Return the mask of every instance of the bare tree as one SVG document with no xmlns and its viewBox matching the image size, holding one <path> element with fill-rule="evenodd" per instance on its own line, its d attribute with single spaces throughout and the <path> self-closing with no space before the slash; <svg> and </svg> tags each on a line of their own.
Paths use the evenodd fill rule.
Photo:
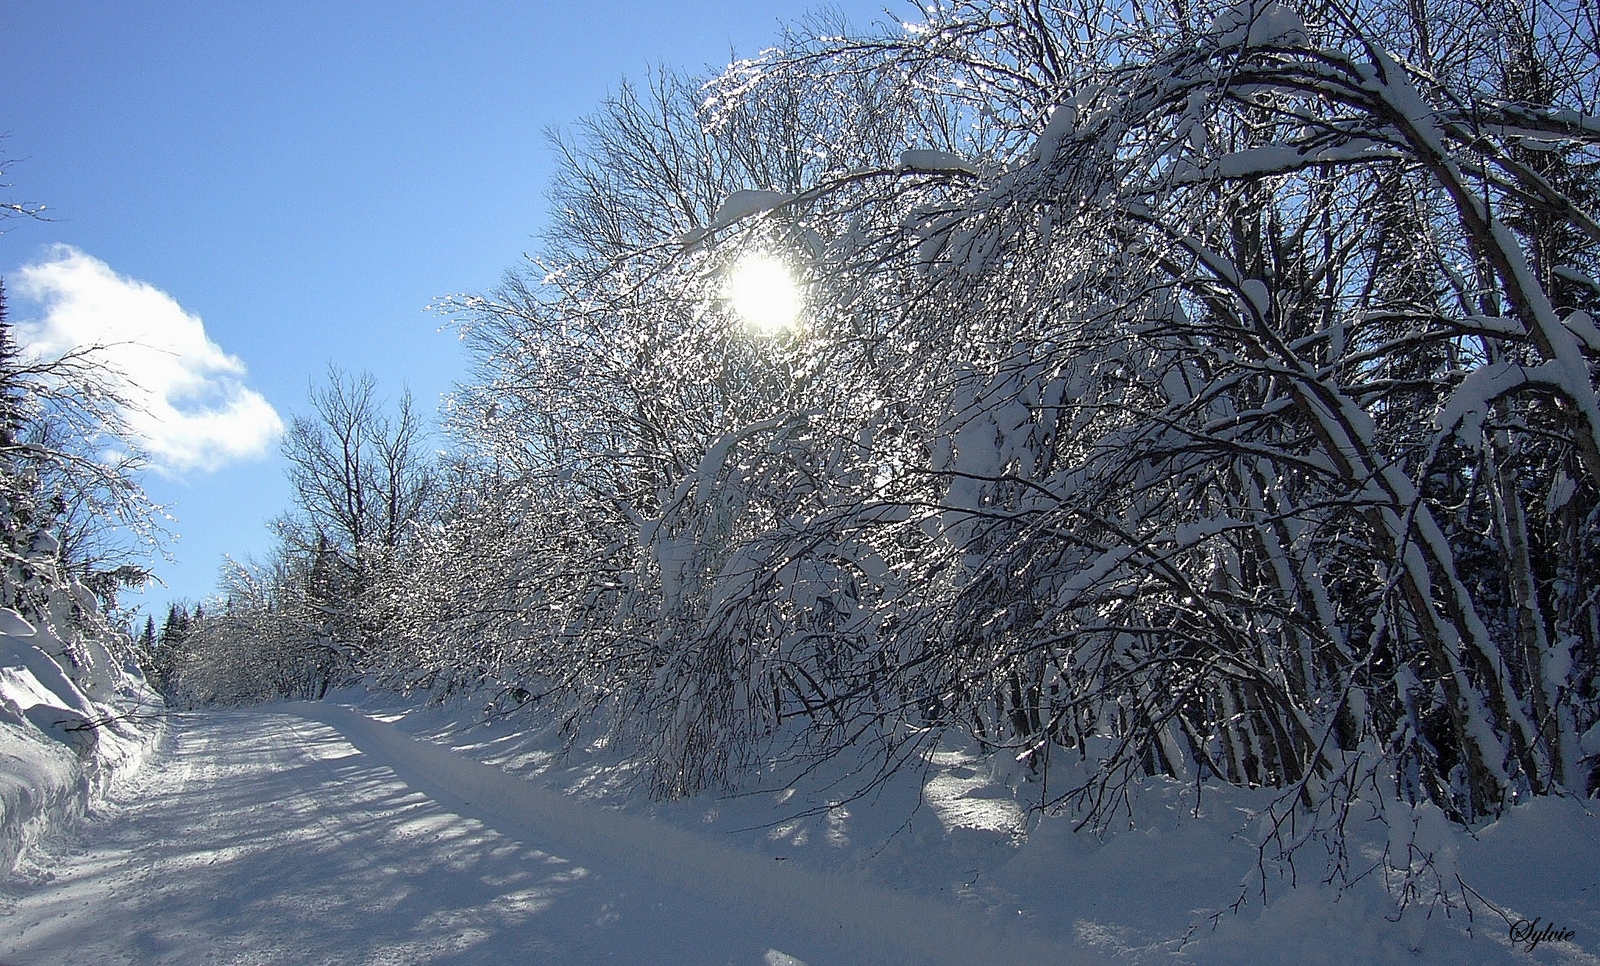
<svg viewBox="0 0 1600 966">
<path fill-rule="evenodd" d="M 429 460 L 409 393 L 403 394 L 393 416 L 384 412 L 371 374 L 353 376 L 331 367 L 324 385 L 311 387 L 310 398 L 315 415 L 295 417 L 283 445 L 298 506 L 313 530 L 328 535 L 342 551 L 353 554 L 366 547 L 395 548 L 405 540 L 408 529 L 423 510 L 432 487 Z"/>
<path fill-rule="evenodd" d="M 317 564 L 307 576 L 314 576 L 323 606 L 347 645 L 370 647 L 375 629 L 368 625 L 361 610 L 379 573 L 406 544 L 425 511 L 433 491 L 431 460 L 409 393 L 403 394 L 393 414 L 386 412 L 370 373 L 354 377 L 331 366 L 325 384 L 310 389 L 314 415 L 295 417 L 282 444 L 299 513 L 285 519 L 280 533 L 298 552 Z"/>
</svg>

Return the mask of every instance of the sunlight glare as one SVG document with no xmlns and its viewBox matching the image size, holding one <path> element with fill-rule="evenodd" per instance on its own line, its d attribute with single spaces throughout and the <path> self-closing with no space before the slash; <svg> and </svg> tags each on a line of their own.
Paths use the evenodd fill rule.
<svg viewBox="0 0 1600 966">
<path fill-rule="evenodd" d="M 797 328 L 802 305 L 801 292 L 788 267 L 782 260 L 764 253 L 746 255 L 734 267 L 727 280 L 726 293 L 736 313 L 751 329 L 760 334 L 772 336 Z"/>
</svg>

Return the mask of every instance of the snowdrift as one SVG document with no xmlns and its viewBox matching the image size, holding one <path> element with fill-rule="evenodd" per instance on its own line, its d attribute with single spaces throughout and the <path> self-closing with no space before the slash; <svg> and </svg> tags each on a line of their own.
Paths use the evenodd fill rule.
<svg viewBox="0 0 1600 966">
<path fill-rule="evenodd" d="M 0 875 L 12 874 L 30 845 L 52 831 L 69 825 L 86 814 L 94 795 L 103 792 L 113 777 L 140 762 L 152 738 L 151 725 L 140 726 L 136 709 L 153 709 L 160 704 L 136 670 L 119 665 L 106 643 L 93 634 L 82 633 L 48 609 L 36 624 L 12 608 L 0 608 Z M 81 613 L 97 614 L 94 599 L 85 593 L 73 601 Z"/>
<path fill-rule="evenodd" d="M 773 915 L 782 918 L 827 908 L 826 897 L 796 897 L 785 891 L 824 882 L 848 895 L 894 894 L 919 909 L 940 907 L 1014 943 L 1068 948 L 1088 961 L 1155 963 L 1600 963 L 1600 813 L 1593 800 L 1543 797 L 1517 806 L 1495 823 L 1468 832 L 1428 806 L 1392 830 L 1380 817 L 1380 802 L 1351 812 L 1341 859 L 1311 843 L 1294 867 L 1264 859 L 1258 844 L 1275 792 L 1155 779 L 1126 812 L 1122 825 L 1096 833 L 1075 829 L 1072 818 L 1030 809 L 1042 790 L 1019 773 L 1000 774 L 990 757 L 945 745 L 857 799 L 850 793 L 863 776 L 843 758 L 805 773 L 768 770 L 729 795 L 704 794 L 670 802 L 648 800 L 625 758 L 603 740 L 570 748 L 531 715 L 485 720 L 463 705 L 422 710 L 394 698 L 351 691 L 338 696 L 383 722 L 499 768 L 591 812 L 571 840 L 593 846 L 608 814 L 658 831 L 634 861 L 653 868 L 664 861 L 656 852 L 731 851 L 743 857 L 726 868 L 765 867 L 773 884 L 794 872 Z M 906 951 L 926 945 L 892 908 L 874 908 L 868 915 L 892 944 L 898 928 Z M 348 710 L 294 710 L 347 726 Z M 1411 858 L 1416 877 L 1397 873 L 1395 855 Z M 960 961 L 996 962 L 996 948 Z M 462 786 L 456 792 L 476 801 L 479 789 Z"/>
</svg>

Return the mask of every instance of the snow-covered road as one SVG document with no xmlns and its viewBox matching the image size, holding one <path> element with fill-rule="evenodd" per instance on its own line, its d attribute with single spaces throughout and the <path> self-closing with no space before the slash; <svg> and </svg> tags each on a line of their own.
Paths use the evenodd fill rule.
<svg viewBox="0 0 1600 966">
<path fill-rule="evenodd" d="M 996 930 L 955 907 L 811 875 L 644 818 L 581 805 L 338 705 L 293 705 L 262 711 L 205 714 L 174 722 L 162 749 L 58 860 L 54 878 L 9 896 L 0 923 L 0 961 L 7 964 L 134 963 L 441 963 L 835 964 L 1076 963 L 1099 958 Z"/>
</svg>

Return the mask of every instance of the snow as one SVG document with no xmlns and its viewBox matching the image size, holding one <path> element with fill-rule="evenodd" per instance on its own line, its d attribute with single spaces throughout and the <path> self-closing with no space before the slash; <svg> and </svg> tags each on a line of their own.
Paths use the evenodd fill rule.
<svg viewBox="0 0 1600 966">
<path fill-rule="evenodd" d="M 0 937 L 0 959 L 118 963 L 637 962 L 698 963 L 971 963 L 996 955 L 1042 962 L 1101 963 L 1103 958 L 1039 941 L 1009 922 L 991 924 L 959 907 L 938 905 L 848 878 L 825 876 L 723 843 L 700 831 L 574 800 L 345 708 L 325 704 L 207 715 L 169 738 L 163 764 L 121 789 L 120 805 L 94 828 L 95 838 L 55 879 L 20 895 Z"/>
<path fill-rule="evenodd" d="M 80 763 L 70 749 L 53 741 L 39 741 L 31 726 L 8 720 L 0 721 L 0 870 L 15 870 L 19 862 L 40 840 L 81 818 L 88 806 L 90 790 Z"/>
<path fill-rule="evenodd" d="M 1481 437 L 1483 422 L 1493 401 L 1524 386 L 1546 382 L 1555 383 L 1560 379 L 1558 363 L 1547 363 L 1536 366 L 1526 366 L 1505 362 L 1497 362 L 1474 369 L 1451 394 L 1434 418 L 1435 427 L 1448 431 L 1454 429 L 1464 444 L 1475 447 Z"/>
<path fill-rule="evenodd" d="M 947 151 L 924 149 L 909 149 L 902 152 L 899 159 L 899 164 L 902 169 L 920 172 L 947 173 L 956 173 L 977 177 L 980 172 L 973 163 L 958 155 Z"/>
<path fill-rule="evenodd" d="M 1580 747 L 1585 756 L 1595 756 L 1600 755 L 1600 723 L 1597 723 L 1585 732 L 1580 741 Z"/>
<path fill-rule="evenodd" d="M 1577 492 L 1577 483 L 1562 469 L 1558 469 L 1553 479 L 1546 501 L 1546 512 L 1552 515 L 1558 510 L 1570 502 Z"/>
<path fill-rule="evenodd" d="M 349 693 L 366 709 L 325 702 L 192 716 L 169 730 L 156 764 L 123 781 L 74 844 L 56 846 L 54 875 L 8 885 L 0 961 L 133 963 L 495 963 L 511 961 L 787 964 L 860 963 L 1449 963 L 1600 962 L 1600 821 L 1586 801 L 1539 798 L 1471 836 L 1425 805 L 1390 835 L 1361 804 L 1351 817 L 1352 879 L 1388 849 L 1433 859 L 1477 892 L 1401 914 L 1379 875 L 1367 875 L 1338 894 L 1307 861 L 1297 880 L 1269 861 L 1259 877 L 1254 836 L 1272 793 L 1150 782 L 1125 826 L 1096 835 L 1026 808 L 1044 792 L 1017 775 L 995 774 L 989 758 L 944 746 L 867 797 L 842 801 L 848 763 L 810 776 L 773 772 L 735 794 L 654 803 L 631 794 L 615 751 L 595 744 L 561 756 L 558 741 L 525 718 L 484 722 L 466 709 L 416 710 Z M 1536 918 L 1574 932 L 1573 940 L 1541 943 L 1534 956 L 1510 937 L 1513 924 Z"/>
<path fill-rule="evenodd" d="M 1298 46 L 1308 42 L 1304 22 L 1296 12 L 1275 0 L 1263 4 L 1258 0 L 1244 0 L 1220 14 L 1213 23 L 1210 31 L 1219 46 L 1225 47 Z"/>
<path fill-rule="evenodd" d="M 725 227 L 745 218 L 764 213 L 794 200 L 797 196 L 792 194 L 762 189 L 747 189 L 735 191 L 723 200 L 714 214 L 712 223 L 716 227 Z"/>
<path fill-rule="evenodd" d="M 36 628 L 18 613 L 10 608 L 0 608 L 0 636 L 11 638 L 31 638 L 37 633 Z"/>
<path fill-rule="evenodd" d="M 1591 352 L 1600 353 L 1600 329 L 1588 313 L 1580 310 L 1570 313 L 1562 319 L 1563 324 L 1578 338 L 1585 348 Z"/>
<path fill-rule="evenodd" d="M 1035 156 L 1043 163 L 1048 164 L 1052 162 L 1064 144 L 1076 133 L 1080 114 L 1080 105 L 1076 99 L 1056 106 L 1052 111 L 1036 143 Z"/>
<path fill-rule="evenodd" d="M 158 726 L 138 725 L 119 718 L 119 713 L 141 698 L 139 682 L 129 680 L 112 705 L 95 701 L 80 684 L 109 699 L 115 690 L 110 655 L 97 640 L 78 641 L 79 662 L 74 665 L 63 642 L 41 621 L 38 626 L 10 608 L 0 608 L 0 875 L 15 872 L 33 846 L 74 825 L 89 808 L 94 794 L 108 785 L 118 772 L 138 766 Z"/>
<path fill-rule="evenodd" d="M 38 645 L 46 636 L 32 632 L 26 636 L 0 635 L 0 667 L 11 673 L 0 679 L 0 704 L 22 711 L 37 704 L 48 704 L 77 713 L 86 718 L 95 717 L 95 710 L 91 701 L 68 675 L 59 662 Z M 23 620 L 13 612 L 0 610 L 0 619 L 10 614 L 12 627 Z"/>
<path fill-rule="evenodd" d="M 1366 139 L 1354 139 L 1340 144 L 1310 150 L 1290 144 L 1274 143 L 1223 154 L 1211 161 L 1203 170 L 1187 159 L 1180 159 L 1181 167 L 1175 166 L 1169 176 L 1174 183 L 1190 182 L 1214 178 L 1243 179 L 1288 173 L 1317 165 L 1376 161 L 1395 158 L 1393 150 Z"/>
<path fill-rule="evenodd" d="M 765 189 L 741 189 L 731 193 L 718 206 L 709 225 L 691 228 L 674 236 L 672 242 L 688 249 L 704 240 L 711 232 L 729 227 L 744 219 L 768 212 L 796 200 L 798 195 Z"/>
</svg>

